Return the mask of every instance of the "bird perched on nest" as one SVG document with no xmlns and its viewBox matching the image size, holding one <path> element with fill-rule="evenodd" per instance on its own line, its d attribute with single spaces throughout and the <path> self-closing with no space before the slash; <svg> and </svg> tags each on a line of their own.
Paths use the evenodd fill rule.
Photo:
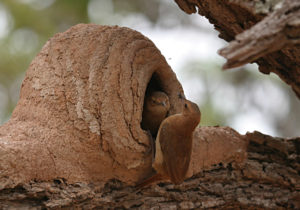
<svg viewBox="0 0 300 210">
<path fill-rule="evenodd" d="M 137 188 L 141 188 L 152 184 L 161 181 L 170 181 L 175 184 L 179 184 L 183 182 L 186 176 L 189 167 L 191 156 L 192 149 L 193 133 L 200 121 L 201 114 L 199 109 L 197 105 L 189 100 L 183 99 L 184 104 L 182 112 L 178 114 L 172 115 L 163 120 L 159 128 L 156 140 L 156 150 L 155 159 L 152 165 L 152 167 L 156 170 L 156 174 L 147 179 L 141 183 L 137 185 Z"/>
<path fill-rule="evenodd" d="M 155 137 L 161 123 L 166 117 L 170 107 L 169 98 L 164 92 L 160 91 L 154 91 L 147 95 L 146 96 L 142 117 L 143 117 L 142 126 L 143 130 L 149 130 L 152 136 Z"/>
</svg>

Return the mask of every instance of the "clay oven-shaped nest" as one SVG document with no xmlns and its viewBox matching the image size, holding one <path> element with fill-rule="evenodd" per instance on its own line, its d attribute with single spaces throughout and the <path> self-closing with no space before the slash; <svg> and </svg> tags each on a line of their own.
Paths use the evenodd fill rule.
<svg viewBox="0 0 300 210">
<path fill-rule="evenodd" d="M 58 34 L 49 40 L 30 65 L 21 89 L 20 99 L 9 121 L 0 128 L 0 165 L 1 171 L 0 182 L 7 186 L 34 179 L 41 180 L 48 180 L 56 178 L 63 178 L 70 182 L 85 181 L 103 181 L 113 178 L 129 183 L 133 183 L 145 176 L 151 168 L 151 155 L 148 135 L 141 127 L 142 115 L 145 93 L 148 87 L 164 91 L 169 97 L 171 106 L 169 114 L 180 112 L 181 106 L 178 94 L 183 94 L 183 90 L 175 75 L 160 52 L 151 41 L 138 32 L 127 28 L 80 24 L 63 33 Z"/>
<path fill-rule="evenodd" d="M 33 180 L 39 180 L 43 181 L 63 178 L 69 183 L 80 182 L 105 182 L 110 179 L 117 179 L 130 184 L 134 184 L 148 176 L 151 171 L 151 154 L 149 134 L 141 128 L 142 116 L 145 94 L 150 89 L 163 91 L 169 96 L 170 106 L 169 115 L 181 112 L 182 102 L 178 94 L 184 96 L 181 85 L 173 72 L 160 52 L 151 41 L 136 31 L 126 28 L 82 24 L 72 27 L 68 31 L 56 35 L 48 41 L 30 65 L 21 88 L 20 98 L 10 120 L 0 128 L 0 190 L 18 185 Z M 189 177 L 215 164 L 233 162 L 242 163 L 246 156 L 246 148 L 247 142 L 240 135 L 230 128 L 203 127 L 197 129 L 194 135 L 194 141 L 190 167 L 188 174 Z"/>
</svg>

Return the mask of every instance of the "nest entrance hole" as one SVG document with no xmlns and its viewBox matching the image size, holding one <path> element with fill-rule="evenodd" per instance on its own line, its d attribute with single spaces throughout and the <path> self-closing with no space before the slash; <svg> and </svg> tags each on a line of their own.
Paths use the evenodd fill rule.
<svg viewBox="0 0 300 210">
<path fill-rule="evenodd" d="M 160 78 L 159 77 L 156 73 L 153 73 L 153 74 L 147 86 L 146 90 L 145 99 L 146 97 L 146 96 L 150 94 L 151 92 L 156 91 L 160 91 L 165 92 L 162 87 Z"/>
<path fill-rule="evenodd" d="M 148 83 L 146 90 L 144 99 L 143 112 L 141 126 L 142 129 L 148 132 L 150 131 L 145 127 L 145 122 L 143 122 L 147 120 L 145 118 L 145 112 L 144 114 L 146 102 L 147 97 L 153 92 L 155 91 L 159 91 L 163 92 L 167 94 L 165 90 L 162 87 L 162 82 L 160 78 L 157 73 L 154 72 L 149 82 Z M 156 136 L 155 134 L 154 136 L 152 132 L 152 137 L 155 138 Z"/>
</svg>

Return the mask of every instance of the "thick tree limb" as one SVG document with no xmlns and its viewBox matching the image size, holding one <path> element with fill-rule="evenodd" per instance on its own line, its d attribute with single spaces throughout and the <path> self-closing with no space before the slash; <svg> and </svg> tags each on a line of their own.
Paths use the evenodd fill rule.
<svg viewBox="0 0 300 210">
<path fill-rule="evenodd" d="M 86 209 L 97 208 L 105 209 L 110 208 L 137 208 L 141 209 L 160 208 L 188 209 L 197 208 L 232 208 L 237 209 L 241 208 L 270 209 L 291 208 L 300 209 L 300 179 L 299 175 L 300 169 L 300 138 L 286 140 L 267 136 L 256 132 L 247 134 L 244 138 L 250 143 L 247 147 L 248 157 L 244 163 L 244 167 L 240 167 L 232 162 L 216 164 L 187 180 L 183 184 L 176 186 L 169 184 L 162 184 L 140 191 L 116 180 L 111 180 L 105 184 L 89 183 L 91 184 L 81 183 L 69 184 L 63 179 L 46 182 L 31 181 L 30 183 L 24 183 L 12 188 L 0 191 L 0 208 L 10 207 L 25 208 L 36 206 L 54 209 L 72 207 L 78 207 Z M 207 144 L 208 148 L 213 150 L 215 145 Z M 212 132 L 219 130 L 216 128 L 212 128 Z M 204 128 L 203 132 L 208 129 L 211 128 Z"/>
<path fill-rule="evenodd" d="M 220 33 L 220 37 L 231 43 L 228 46 L 220 50 L 220 54 L 226 58 L 228 62 L 224 65 L 224 69 L 237 67 L 247 63 L 255 62 L 259 64 L 259 68 L 262 73 L 267 73 L 274 72 L 285 82 L 290 85 L 300 99 L 300 4 L 299 0 L 271 1 L 215 0 L 175 0 L 179 7 L 187 13 L 195 13 L 197 8 L 200 15 L 205 15 Z"/>
</svg>

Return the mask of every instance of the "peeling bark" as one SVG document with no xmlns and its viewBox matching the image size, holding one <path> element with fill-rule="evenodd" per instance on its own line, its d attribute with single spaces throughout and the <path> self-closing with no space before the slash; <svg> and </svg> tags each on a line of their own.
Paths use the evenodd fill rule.
<svg viewBox="0 0 300 210">
<path fill-rule="evenodd" d="M 300 1 L 296 0 L 287 0 L 283 1 L 279 0 L 260 1 L 224 0 L 175 0 L 179 7 L 184 11 L 189 14 L 197 12 L 201 15 L 205 16 L 215 27 L 220 33 L 219 37 L 224 39 L 229 42 L 228 46 L 220 50 L 220 54 L 226 58 L 227 62 L 223 68 L 231 68 L 240 66 L 247 63 L 256 62 L 259 66 L 259 70 L 263 73 L 267 74 L 274 72 L 293 89 L 299 99 L 300 97 Z"/>
</svg>

